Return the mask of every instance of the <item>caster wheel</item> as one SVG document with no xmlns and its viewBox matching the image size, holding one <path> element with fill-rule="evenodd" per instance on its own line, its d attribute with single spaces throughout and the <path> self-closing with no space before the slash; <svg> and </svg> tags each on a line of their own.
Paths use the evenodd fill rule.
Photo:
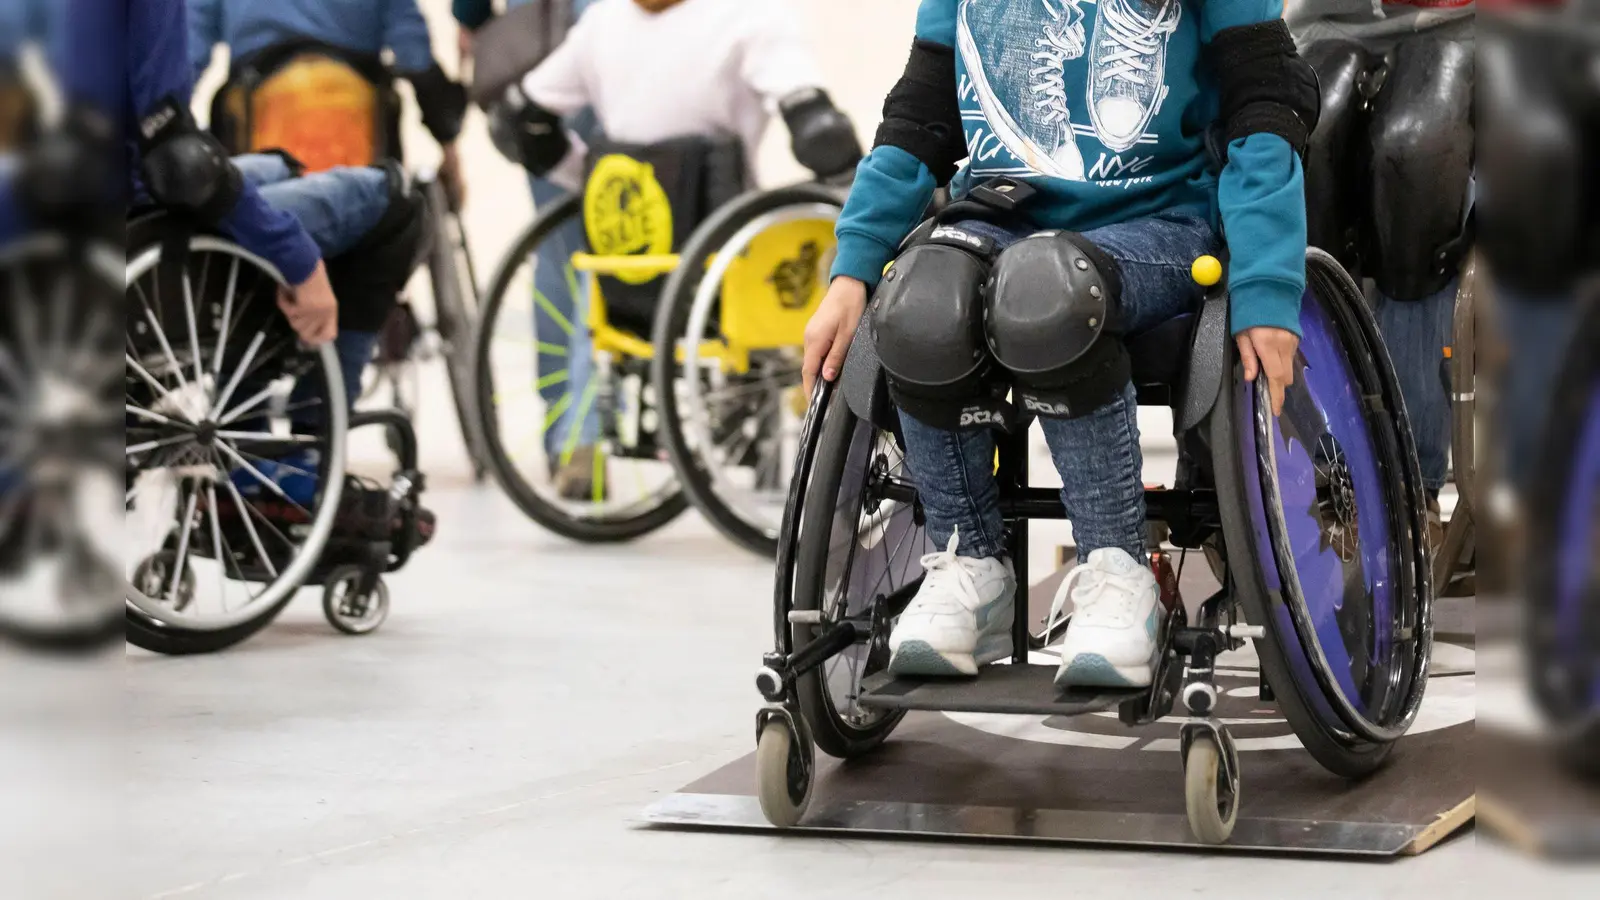
<svg viewBox="0 0 1600 900">
<path fill-rule="evenodd" d="M 799 823 L 809 806 L 813 785 L 814 754 L 809 746 L 799 746 L 788 726 L 780 719 L 774 719 L 764 727 L 758 740 L 757 759 L 758 796 L 761 808 L 768 821 L 780 828 L 793 827 Z"/>
<path fill-rule="evenodd" d="M 357 566 L 344 566 L 335 570 L 326 580 L 323 603 L 325 617 L 332 627 L 346 634 L 359 635 L 370 633 L 382 625 L 388 616 L 390 603 L 388 590 L 384 581 L 380 578 L 371 594 L 363 596 L 357 591 L 364 572 Z"/>
<path fill-rule="evenodd" d="M 177 554 L 172 550 L 163 550 L 145 559 L 136 567 L 131 580 L 139 592 L 150 598 L 164 600 L 176 610 L 181 612 L 189 607 L 194 599 L 196 591 L 196 578 L 191 567 L 187 564 L 174 593 L 172 582 L 172 576 Z"/>
<path fill-rule="evenodd" d="M 1195 736 L 1188 749 L 1185 764 L 1185 786 L 1187 815 L 1193 834 L 1204 844 L 1224 844 L 1233 832 L 1237 819 L 1239 795 L 1238 778 L 1229 778 L 1223 764 L 1222 752 L 1215 737 L 1207 732 Z M 1236 773 L 1237 758 L 1230 761 Z"/>
</svg>

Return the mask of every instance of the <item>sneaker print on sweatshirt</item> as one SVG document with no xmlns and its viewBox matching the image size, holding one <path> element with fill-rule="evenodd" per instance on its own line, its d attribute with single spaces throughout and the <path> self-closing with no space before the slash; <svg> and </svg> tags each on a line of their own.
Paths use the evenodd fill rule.
<svg viewBox="0 0 1600 900">
<path fill-rule="evenodd" d="M 1169 93 L 1165 82 L 1168 45 L 1182 18 L 1182 0 L 961 0 L 957 18 L 958 75 L 963 124 L 975 176 L 1046 177 L 1111 186 L 1134 184 L 1155 158 L 1149 152 L 1158 141 L 1151 127 Z"/>
</svg>

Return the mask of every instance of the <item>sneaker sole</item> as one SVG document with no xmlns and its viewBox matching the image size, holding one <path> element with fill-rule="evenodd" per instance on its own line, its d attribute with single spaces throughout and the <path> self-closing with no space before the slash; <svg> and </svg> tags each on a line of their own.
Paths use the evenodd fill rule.
<svg viewBox="0 0 1600 900">
<path fill-rule="evenodd" d="M 1009 636 L 999 640 L 992 640 L 973 654 L 947 653 L 939 651 L 924 641 L 905 641 L 892 655 L 888 668 L 890 673 L 897 676 L 952 677 L 974 677 L 983 665 L 1011 656 Z"/>
<path fill-rule="evenodd" d="M 1083 687 L 1128 688 L 1148 688 L 1153 680 L 1152 666 L 1121 667 L 1113 665 L 1104 657 L 1098 654 L 1081 654 L 1063 663 L 1054 680 L 1055 685 L 1062 688 Z"/>
</svg>

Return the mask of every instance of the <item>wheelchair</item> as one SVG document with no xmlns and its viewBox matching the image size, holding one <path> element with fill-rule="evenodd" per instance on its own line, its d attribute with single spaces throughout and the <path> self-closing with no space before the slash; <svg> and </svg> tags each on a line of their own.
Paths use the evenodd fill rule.
<svg viewBox="0 0 1600 900">
<path fill-rule="evenodd" d="M 1529 605 L 1525 648 L 1533 696 L 1547 719 L 1555 726 L 1563 755 L 1575 770 L 1600 778 L 1600 562 L 1600 409 L 1600 362 L 1592 350 L 1600 343 L 1600 305 L 1591 295 L 1581 311 L 1564 370 L 1555 388 L 1539 472 L 1530 488 L 1525 591 Z"/>
<path fill-rule="evenodd" d="M 544 210 L 514 244 L 486 290 L 476 350 L 477 408 L 491 468 L 510 497 L 529 517 L 562 536 L 585 542 L 624 542 L 665 526 L 694 503 L 723 533 L 761 553 L 775 548 L 779 504 L 803 410 L 799 388 L 802 329 L 822 294 L 842 194 L 824 185 L 805 184 L 768 191 L 744 191 L 744 160 L 735 140 L 692 138 L 649 147 L 599 146 L 591 152 L 585 190 Z M 561 304 L 552 285 L 576 300 Z"/>
<path fill-rule="evenodd" d="M 402 99 L 395 86 L 396 78 L 383 61 L 313 41 L 289 41 L 259 53 L 218 91 L 211 104 L 211 129 L 233 155 L 283 149 L 313 173 L 339 166 L 370 166 L 404 158 L 401 136 Z M 417 170 L 414 180 L 427 201 L 432 247 L 425 261 L 433 309 L 430 321 L 406 298 L 390 314 L 361 395 L 364 402 L 385 395 L 388 405 L 414 417 L 419 403 L 421 367 L 437 358 L 443 360 L 460 430 L 478 481 L 486 475 L 486 463 L 474 411 L 469 349 L 478 309 L 478 277 L 456 199 L 433 170 Z"/>
<path fill-rule="evenodd" d="M 113 499 L 123 425 L 115 404 L 118 379 L 111 352 L 120 333 L 120 285 L 123 263 L 122 248 L 110 242 L 41 231 L 0 248 L 0 634 L 25 647 L 46 650 L 93 650 L 121 636 L 121 616 L 112 598 L 120 578 L 121 514 Z"/>
<path fill-rule="evenodd" d="M 1213 663 L 1252 641 L 1261 664 L 1260 698 L 1277 706 L 1313 759 L 1338 776 L 1357 779 L 1379 769 L 1417 715 L 1428 676 L 1433 634 L 1423 486 L 1392 365 L 1359 288 L 1330 255 L 1308 250 L 1299 362 L 1282 417 L 1271 416 L 1266 382 L 1246 383 L 1228 329 L 1228 292 L 1213 284 L 1198 311 L 1127 339 L 1140 406 L 1170 407 L 1180 456 L 1173 486 L 1146 489 L 1149 516 L 1179 555 L 1198 550 L 1217 561 L 1222 589 L 1196 604 L 1170 606 L 1161 633 L 1162 655 L 1150 689 L 1056 689 L 1053 664 L 1030 663 L 1027 559 L 1029 520 L 1065 518 L 1058 492 L 1029 486 L 1026 426 L 997 436 L 997 474 L 1018 586 L 1013 657 L 968 680 L 893 678 L 887 671 L 890 629 L 922 583 L 921 557 L 932 548 L 876 353 L 870 313 L 864 316 L 837 384 L 819 383 L 805 421 L 777 550 L 774 650 L 765 656 L 756 683 L 766 703 L 757 716 L 758 799 L 767 818 L 780 828 L 802 824 L 816 779 L 815 750 L 840 758 L 862 757 L 884 742 L 909 710 L 1061 715 L 1114 714 L 1130 727 L 1179 716 L 1184 789 L 1190 827 L 1201 842 L 1222 843 L 1230 837 L 1240 809 L 1241 761 L 1225 722 L 1217 720 Z"/>
<path fill-rule="evenodd" d="M 199 231 L 179 217 L 158 211 L 135 215 L 127 229 L 125 383 L 125 612 L 127 641 L 163 655 L 213 652 L 240 643 L 270 623 L 304 585 L 321 585 L 325 617 L 341 633 L 364 634 L 379 628 L 389 613 L 389 594 L 381 576 L 402 567 L 432 528 L 418 516 L 424 480 L 417 468 L 415 435 L 407 418 L 391 411 L 350 414 L 338 360 L 331 345 L 312 351 L 302 345 L 276 307 L 283 278 L 270 264 L 227 240 Z M 345 474 L 349 430 L 370 425 L 385 427 L 401 449 L 398 470 L 387 490 L 372 489 Z"/>
</svg>

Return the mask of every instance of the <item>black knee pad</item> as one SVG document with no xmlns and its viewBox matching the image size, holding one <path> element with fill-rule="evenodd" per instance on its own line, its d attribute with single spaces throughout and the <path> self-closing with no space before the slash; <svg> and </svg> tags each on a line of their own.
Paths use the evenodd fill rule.
<svg viewBox="0 0 1600 900">
<path fill-rule="evenodd" d="M 927 239 L 906 249 L 887 271 L 877 292 L 871 315 L 877 350 L 895 404 L 914 418 L 937 428 L 1008 426 L 1008 409 L 996 395 L 1005 389 L 996 382 L 983 331 L 984 287 L 994 255 L 993 241 L 970 234 L 957 227 L 939 227 Z"/>
<path fill-rule="evenodd" d="M 1370 232 L 1374 258 L 1370 273 L 1385 296 L 1400 300 L 1416 300 L 1442 289 L 1457 274 L 1467 248 L 1462 232 L 1473 163 L 1474 137 L 1472 119 L 1474 55 L 1470 44 L 1422 35 L 1400 43 L 1394 51 L 1387 78 L 1373 105 L 1370 128 L 1372 185 Z"/>
<path fill-rule="evenodd" d="M 1367 49 L 1346 39 L 1315 42 L 1303 54 L 1318 76 L 1322 97 L 1321 116 L 1309 139 L 1304 162 L 1308 224 L 1308 243 L 1332 253 L 1350 271 L 1359 271 L 1360 227 L 1364 218 L 1359 187 L 1366 179 L 1355 141 L 1358 134 L 1365 134 L 1365 91 L 1373 61 Z"/>
<path fill-rule="evenodd" d="M 1015 379 L 1017 397 L 1024 412 L 1048 417 L 1071 418 L 1091 413 L 1118 397 L 1131 378 L 1131 361 L 1121 338 L 1121 275 L 1115 260 L 1081 234 L 1051 231 L 1025 238 L 1001 253 L 996 263 L 987 291 L 986 340 L 996 362 Z"/>
<path fill-rule="evenodd" d="M 386 212 L 376 225 L 356 247 L 327 263 L 329 277 L 340 305 L 339 325 L 341 329 L 370 332 L 380 331 L 397 298 L 428 251 L 431 234 L 427 226 L 426 202 L 399 164 L 391 162 L 384 166 L 389 183 L 389 203 Z"/>
</svg>

